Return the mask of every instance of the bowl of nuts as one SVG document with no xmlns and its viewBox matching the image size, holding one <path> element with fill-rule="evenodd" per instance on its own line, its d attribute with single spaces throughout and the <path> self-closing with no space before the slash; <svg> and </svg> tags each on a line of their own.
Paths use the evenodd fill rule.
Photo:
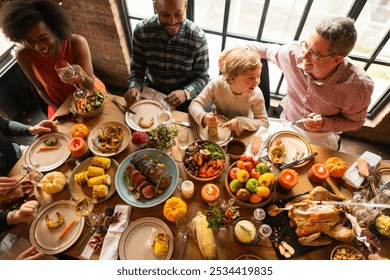
<svg viewBox="0 0 390 280">
<path fill-rule="evenodd" d="M 364 256 L 359 250 L 352 246 L 348 245 L 338 245 L 332 250 L 330 258 L 332 260 L 365 260 Z"/>
<path fill-rule="evenodd" d="M 216 178 L 221 174 L 225 167 L 225 153 L 221 146 L 215 143 L 209 141 L 202 140 L 196 141 L 187 146 L 185 150 L 183 160 L 182 160 L 184 168 L 187 174 L 193 179 L 200 181 L 210 181 Z"/>
</svg>

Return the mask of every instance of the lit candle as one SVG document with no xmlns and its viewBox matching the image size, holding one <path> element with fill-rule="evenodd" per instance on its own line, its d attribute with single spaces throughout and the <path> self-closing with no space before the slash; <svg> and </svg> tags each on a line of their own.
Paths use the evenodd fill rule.
<svg viewBox="0 0 390 280">
<path fill-rule="evenodd" d="M 313 182 L 314 183 L 320 184 L 324 182 L 329 176 L 329 172 L 327 168 L 323 164 L 319 163 L 315 163 L 311 168 L 308 173 L 309 180 Z"/>
<path fill-rule="evenodd" d="M 187 199 L 192 197 L 194 193 L 194 185 L 192 181 L 186 180 L 181 184 L 181 188 L 182 196 Z"/>
<path fill-rule="evenodd" d="M 284 169 L 279 175 L 278 185 L 277 189 L 279 192 L 286 193 L 290 192 L 299 182 L 299 176 L 297 172 L 295 170 L 291 169 Z"/>
<path fill-rule="evenodd" d="M 213 184 L 207 184 L 205 185 L 204 185 L 201 192 L 202 198 L 203 199 L 205 203 L 210 203 L 214 202 L 218 199 L 220 195 L 220 191 L 217 185 Z"/>
<path fill-rule="evenodd" d="M 78 158 L 83 156 L 87 154 L 89 150 L 88 146 L 82 137 L 75 137 L 71 139 L 68 144 L 68 148 L 71 152 L 74 157 Z"/>
</svg>

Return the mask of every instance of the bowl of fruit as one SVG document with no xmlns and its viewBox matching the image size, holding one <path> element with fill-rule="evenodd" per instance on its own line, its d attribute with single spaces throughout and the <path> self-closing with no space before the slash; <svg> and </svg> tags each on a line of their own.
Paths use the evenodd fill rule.
<svg viewBox="0 0 390 280">
<path fill-rule="evenodd" d="M 241 155 L 239 160 L 231 165 L 229 168 L 225 178 L 225 187 L 229 196 L 235 199 L 237 205 L 246 208 L 255 208 L 264 207 L 272 201 L 276 188 L 275 184 L 277 175 L 277 172 L 273 170 L 271 171 L 270 166 L 266 163 L 258 161 L 251 156 Z"/>
<path fill-rule="evenodd" d="M 201 141 L 196 141 L 187 146 L 184 152 L 183 161 L 182 159 L 183 166 L 188 176 L 189 176 L 193 179 L 200 181 L 210 181 L 220 176 L 223 171 L 225 167 L 225 153 L 221 146 L 215 143 L 209 141 L 203 140 L 199 140 Z"/>
</svg>

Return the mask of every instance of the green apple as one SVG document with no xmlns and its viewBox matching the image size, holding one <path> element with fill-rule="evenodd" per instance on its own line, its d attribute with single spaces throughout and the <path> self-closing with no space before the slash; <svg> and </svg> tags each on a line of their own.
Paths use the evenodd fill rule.
<svg viewBox="0 0 390 280">
<path fill-rule="evenodd" d="M 254 178 L 251 178 L 246 182 L 245 187 L 248 191 L 252 193 L 256 192 L 256 191 L 260 184 L 259 184 L 258 180 Z"/>
<path fill-rule="evenodd" d="M 238 189 L 242 187 L 243 185 L 244 184 L 237 179 L 232 180 L 229 184 L 229 188 L 232 193 L 236 193 Z"/>
<path fill-rule="evenodd" d="M 258 171 L 262 174 L 263 174 L 269 171 L 268 166 L 266 163 L 261 162 L 257 164 L 255 168 Z"/>
</svg>

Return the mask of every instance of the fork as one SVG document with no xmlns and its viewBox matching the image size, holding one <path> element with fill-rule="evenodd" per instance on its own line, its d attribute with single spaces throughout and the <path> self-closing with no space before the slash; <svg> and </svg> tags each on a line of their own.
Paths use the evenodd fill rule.
<svg viewBox="0 0 390 280">
<path fill-rule="evenodd" d="M 105 216 L 105 213 L 103 213 L 99 215 L 95 224 L 90 230 L 86 237 L 84 239 L 82 243 L 77 249 L 76 254 L 78 254 L 78 255 L 82 253 L 85 247 L 89 241 L 92 236 L 98 228 L 100 226 L 101 226 Z"/>
<path fill-rule="evenodd" d="M 303 122 L 309 119 L 310 118 L 301 118 L 303 119 L 293 121 L 292 120 L 291 125 L 295 125 L 295 124 Z M 315 115 L 311 118 L 314 120 L 319 120 L 321 117 L 321 115 L 319 114 Z"/>
</svg>

